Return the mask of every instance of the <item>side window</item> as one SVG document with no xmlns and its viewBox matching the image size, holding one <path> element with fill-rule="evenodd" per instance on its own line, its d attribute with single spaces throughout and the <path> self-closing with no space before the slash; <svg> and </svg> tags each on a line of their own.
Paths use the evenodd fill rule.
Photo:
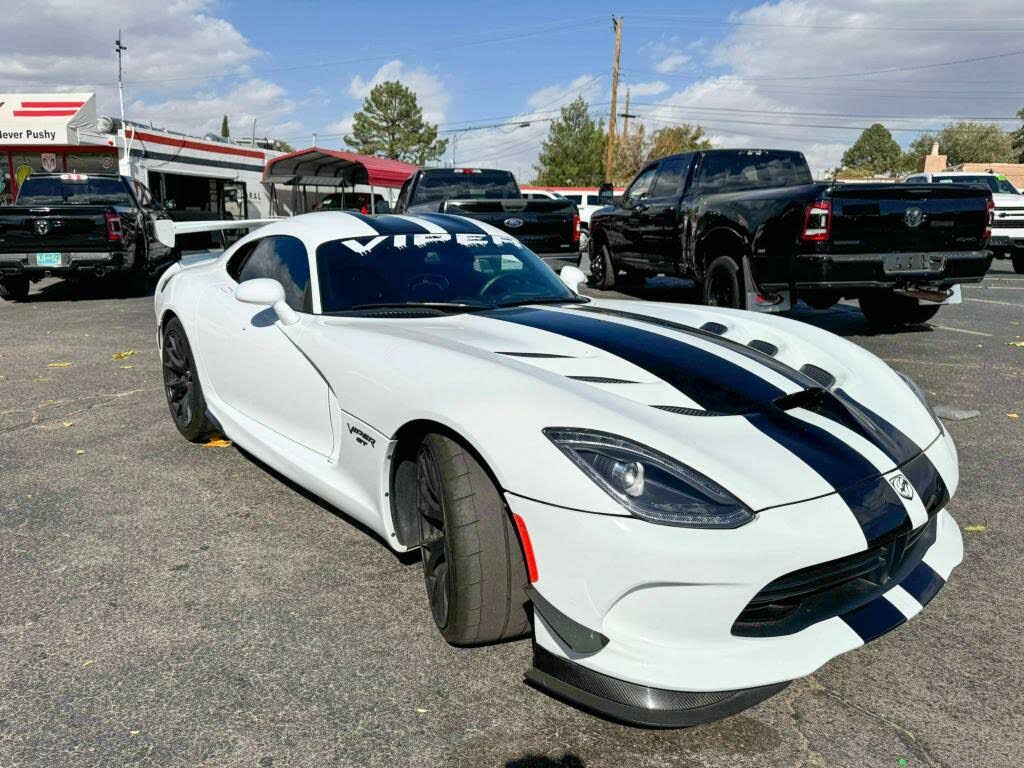
<svg viewBox="0 0 1024 768">
<path fill-rule="evenodd" d="M 922 176 L 911 176 L 906 179 L 905 183 L 914 184 L 919 183 L 923 183 L 927 180 Z"/>
<path fill-rule="evenodd" d="M 658 176 L 650 192 L 650 197 L 662 197 L 677 196 L 681 195 L 689 163 L 689 157 L 674 157 L 663 160 L 660 165 Z"/>
<path fill-rule="evenodd" d="M 657 165 L 655 164 L 643 170 L 633 182 L 624 195 L 624 200 L 628 202 L 635 202 L 641 198 L 648 195 L 657 171 Z"/>
<path fill-rule="evenodd" d="M 412 183 L 414 177 L 411 177 L 405 181 L 401 189 L 396 202 L 396 211 L 401 213 L 404 212 L 409 203 L 409 196 Z"/>
<path fill-rule="evenodd" d="M 564 197 L 578 205 L 583 204 L 583 200 L 584 196 L 580 194 L 569 194 Z"/>
<path fill-rule="evenodd" d="M 258 278 L 270 278 L 278 281 L 284 288 L 286 301 L 294 310 L 307 313 L 312 311 L 312 298 L 310 288 L 310 275 L 308 255 L 302 242 L 296 238 L 288 236 L 270 236 L 257 241 L 247 253 L 241 256 L 237 266 L 237 280 L 241 282 Z"/>
</svg>

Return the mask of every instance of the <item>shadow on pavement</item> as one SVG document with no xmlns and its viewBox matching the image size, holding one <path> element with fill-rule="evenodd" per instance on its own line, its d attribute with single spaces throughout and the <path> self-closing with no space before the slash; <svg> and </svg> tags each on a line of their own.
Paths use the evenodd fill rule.
<svg viewBox="0 0 1024 768">
<path fill-rule="evenodd" d="M 506 762 L 505 768 L 585 768 L 585 763 L 577 754 L 567 753 L 559 758 L 552 758 L 542 755 L 524 755 Z"/>
<path fill-rule="evenodd" d="M 34 303 L 102 300 L 153 297 L 153 287 L 148 288 L 145 293 L 133 291 L 124 281 L 114 277 L 108 276 L 103 278 L 79 281 L 71 281 L 60 279 L 51 281 L 47 280 L 40 284 L 35 284 L 29 295 L 22 303 Z"/>
</svg>

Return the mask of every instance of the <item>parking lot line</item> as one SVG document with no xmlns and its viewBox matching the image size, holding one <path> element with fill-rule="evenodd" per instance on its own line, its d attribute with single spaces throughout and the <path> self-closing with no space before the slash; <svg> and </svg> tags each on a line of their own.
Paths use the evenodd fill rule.
<svg viewBox="0 0 1024 768">
<path fill-rule="evenodd" d="M 963 333 L 973 335 L 988 337 L 992 337 L 994 334 L 965 329 L 931 324 L 931 327 L 938 329 Z"/>
<path fill-rule="evenodd" d="M 976 298 L 964 297 L 964 301 L 969 301 L 992 304 L 1000 305 L 1009 306 L 1017 308 L 1021 308 L 1022 305 L 1013 303 L 993 300 L 980 299 Z"/>
</svg>

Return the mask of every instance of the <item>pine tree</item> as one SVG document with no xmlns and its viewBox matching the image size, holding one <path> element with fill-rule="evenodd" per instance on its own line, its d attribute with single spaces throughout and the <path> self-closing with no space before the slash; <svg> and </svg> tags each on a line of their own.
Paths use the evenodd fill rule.
<svg viewBox="0 0 1024 768">
<path fill-rule="evenodd" d="M 388 81 L 375 86 L 364 101 L 363 108 L 355 114 L 352 133 L 344 137 L 345 143 L 361 154 L 375 155 L 422 165 L 443 155 L 448 143 L 448 139 L 439 139 L 437 126 L 425 122 L 415 94 L 397 81 Z"/>
<path fill-rule="evenodd" d="M 223 117 L 220 131 L 220 135 L 225 138 L 230 138 L 230 133 L 227 114 L 226 113 Z"/>
<path fill-rule="evenodd" d="M 604 129 L 603 122 L 596 122 L 589 116 L 587 103 L 581 96 L 561 109 L 560 117 L 551 123 L 535 168 L 537 172 L 535 183 L 546 186 L 561 186 L 565 185 L 594 186 L 601 184 L 604 176 L 603 162 L 607 138 Z"/>
<path fill-rule="evenodd" d="M 842 165 L 847 169 L 865 174 L 883 174 L 896 175 L 903 169 L 903 154 L 899 144 L 894 140 L 891 133 L 881 123 L 876 123 L 864 130 L 852 146 L 843 154 Z"/>
</svg>

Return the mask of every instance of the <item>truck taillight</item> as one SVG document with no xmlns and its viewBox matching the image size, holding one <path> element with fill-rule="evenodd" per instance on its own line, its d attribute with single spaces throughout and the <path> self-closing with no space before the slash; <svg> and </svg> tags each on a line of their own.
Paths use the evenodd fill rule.
<svg viewBox="0 0 1024 768">
<path fill-rule="evenodd" d="M 109 212 L 105 214 L 107 237 L 109 241 L 122 241 L 122 230 L 120 217 L 118 213 Z"/>
<path fill-rule="evenodd" d="M 830 235 L 831 219 L 831 201 L 820 200 L 812 203 L 806 207 L 804 228 L 801 236 L 802 240 L 819 242 L 828 240 Z"/>
<path fill-rule="evenodd" d="M 572 243 L 578 243 L 580 239 L 580 217 L 578 214 L 574 214 L 573 219 L 573 226 Z"/>
<path fill-rule="evenodd" d="M 991 238 L 992 232 L 992 227 L 994 219 L 994 210 L 995 206 L 994 202 L 991 198 L 986 201 L 986 228 L 983 235 L 983 239 L 987 240 Z"/>
</svg>

